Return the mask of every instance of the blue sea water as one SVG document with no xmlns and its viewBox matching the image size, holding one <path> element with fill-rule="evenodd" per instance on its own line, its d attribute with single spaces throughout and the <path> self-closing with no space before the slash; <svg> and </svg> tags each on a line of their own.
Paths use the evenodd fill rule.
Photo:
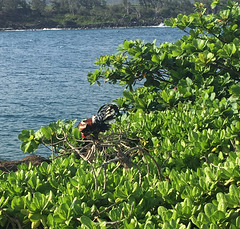
<svg viewBox="0 0 240 229">
<path fill-rule="evenodd" d="M 174 42 L 182 36 L 183 32 L 175 28 L 163 27 L 143 27 L 139 28 L 125 28 L 103 29 L 79 30 L 52 30 L 30 31 L 0 31 L 0 56 L 1 60 L 0 69 L 0 160 L 18 160 L 26 156 L 20 149 L 21 142 L 18 139 L 18 134 L 24 129 L 31 129 L 38 130 L 41 126 L 45 126 L 52 122 L 62 119 L 71 120 L 76 119 L 79 121 L 96 113 L 99 107 L 103 104 L 111 101 L 122 95 L 123 88 L 119 86 L 105 84 L 100 87 L 96 85 L 90 86 L 87 80 L 87 73 L 97 68 L 93 63 L 100 55 L 116 53 L 116 47 L 125 40 L 131 40 L 140 39 L 146 42 L 152 42 L 156 39 L 156 45 L 165 42 Z M 46 157 L 52 153 L 40 148 L 36 153 Z"/>
</svg>

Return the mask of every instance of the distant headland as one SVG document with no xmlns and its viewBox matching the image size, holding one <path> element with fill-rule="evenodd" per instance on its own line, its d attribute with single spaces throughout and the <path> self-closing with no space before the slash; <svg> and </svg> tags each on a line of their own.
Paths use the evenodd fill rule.
<svg viewBox="0 0 240 229">
<path fill-rule="evenodd" d="M 60 0 L 53 1 L 31 0 L 17 0 L 13 1 L 3 0 L 0 3 L 0 30 L 29 30 L 49 28 L 70 29 L 81 29 L 104 28 L 126 27 L 147 26 L 159 26 L 164 20 L 172 17 L 176 17 L 179 13 L 186 14 L 193 12 L 194 8 L 192 3 L 188 0 L 184 0 L 178 3 L 178 1 L 173 4 L 166 4 L 162 1 L 127 1 L 104 1 L 100 0 L 88 1 L 78 1 L 72 0 L 68 1 Z"/>
</svg>

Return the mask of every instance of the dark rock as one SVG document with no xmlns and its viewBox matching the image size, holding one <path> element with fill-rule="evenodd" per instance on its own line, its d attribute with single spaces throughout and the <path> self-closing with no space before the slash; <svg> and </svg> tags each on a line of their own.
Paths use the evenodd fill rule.
<svg viewBox="0 0 240 229">
<path fill-rule="evenodd" d="M 30 163 L 34 166 L 42 165 L 40 164 L 45 161 L 45 162 L 49 163 L 52 161 L 50 160 L 45 158 L 38 155 L 30 155 L 25 157 L 21 160 L 17 161 L 7 161 L 1 160 L 0 163 L 0 170 L 4 171 L 5 172 L 15 171 L 17 170 L 17 166 L 23 163 L 27 164 L 28 165 Z"/>
</svg>

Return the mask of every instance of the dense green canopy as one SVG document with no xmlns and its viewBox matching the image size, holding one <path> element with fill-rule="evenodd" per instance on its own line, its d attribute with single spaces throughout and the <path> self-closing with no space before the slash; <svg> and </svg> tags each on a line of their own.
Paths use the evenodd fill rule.
<svg viewBox="0 0 240 229">
<path fill-rule="evenodd" d="M 118 1 L 118 4 L 107 4 L 107 2 L 103 0 L 52 0 L 48 1 L 42 0 L 0 0 L 0 28 L 24 29 L 30 29 L 53 28 L 57 27 L 62 28 L 78 28 L 107 27 L 130 26 L 153 25 L 158 25 L 165 18 L 174 17 L 179 13 L 187 14 L 193 11 L 193 4 L 188 0 L 162 0 L 154 1 L 150 0 L 140 1 L 139 4 L 131 4 L 130 1 Z"/>
</svg>

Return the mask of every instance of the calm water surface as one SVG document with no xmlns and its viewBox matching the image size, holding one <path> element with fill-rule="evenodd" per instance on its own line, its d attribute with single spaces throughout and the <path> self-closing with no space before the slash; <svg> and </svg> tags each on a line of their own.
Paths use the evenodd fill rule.
<svg viewBox="0 0 240 229">
<path fill-rule="evenodd" d="M 144 28 L 129 28 L 107 29 L 83 30 L 17 31 L 0 31 L 0 56 L 1 60 L 0 71 L 0 160 L 14 160 L 21 159 L 26 155 L 20 149 L 21 142 L 18 139 L 18 134 L 24 129 L 31 129 L 38 130 L 39 128 L 59 119 L 65 119 L 69 120 L 76 119 L 79 121 L 95 113 L 101 105 L 114 99 L 122 95 L 122 87 L 105 84 L 100 87 L 96 85 L 90 86 L 87 80 L 87 72 L 95 70 L 94 61 L 101 55 L 115 53 L 117 46 L 125 40 L 131 40 L 140 39 L 146 42 L 152 42 L 156 39 L 158 44 L 166 41 L 173 42 L 181 37 L 183 33 L 177 29 L 165 27 L 146 27 Z M 46 157 L 52 153 L 40 148 L 36 153 Z"/>
</svg>

